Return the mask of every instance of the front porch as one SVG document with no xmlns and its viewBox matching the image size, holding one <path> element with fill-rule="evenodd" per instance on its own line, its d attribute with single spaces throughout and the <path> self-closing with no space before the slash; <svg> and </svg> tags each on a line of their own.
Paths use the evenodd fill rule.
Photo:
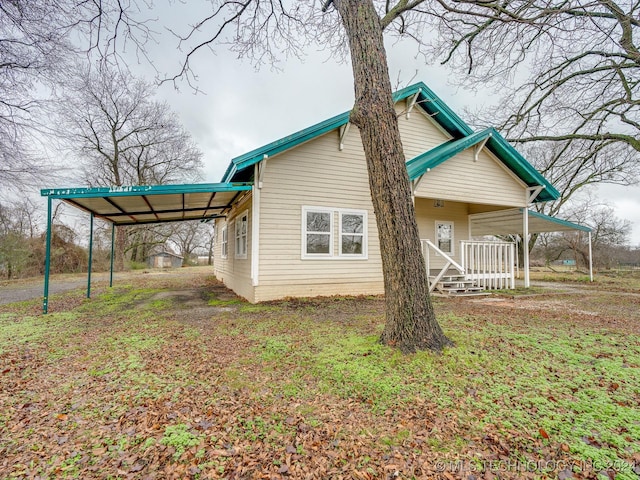
<svg viewBox="0 0 640 480">
<path fill-rule="evenodd" d="M 517 243 L 499 240 L 485 240 L 489 236 L 513 237 L 517 235 L 528 240 L 530 234 L 561 231 L 580 231 L 587 232 L 589 236 L 590 266 L 590 275 L 593 282 L 593 272 L 591 266 L 591 233 L 590 228 L 521 208 L 516 208 L 467 215 L 469 239 L 461 240 L 454 246 L 453 237 L 453 223 L 448 227 L 446 222 L 437 223 L 435 232 L 437 239 L 435 243 L 429 239 L 421 239 L 422 251 L 429 280 L 429 291 L 449 295 L 485 295 L 487 290 L 515 289 L 516 279 L 519 275 Z M 523 241 L 523 260 L 524 286 L 529 287 L 529 260 L 528 241 Z M 443 230 L 438 230 L 440 225 L 444 225 Z"/>
</svg>

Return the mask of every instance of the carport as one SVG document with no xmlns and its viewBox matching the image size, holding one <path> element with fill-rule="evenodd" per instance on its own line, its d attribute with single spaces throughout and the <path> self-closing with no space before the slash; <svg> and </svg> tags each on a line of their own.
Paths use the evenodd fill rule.
<svg viewBox="0 0 640 480">
<path fill-rule="evenodd" d="M 589 256 L 589 269 L 590 281 L 593 281 L 592 242 L 591 228 L 523 208 L 516 208 L 469 215 L 469 230 L 471 236 L 498 235 L 505 236 L 519 234 L 523 238 L 524 256 L 524 279 L 525 287 L 530 287 L 529 256 L 529 234 L 568 231 L 582 231 L 588 233 Z"/>
<path fill-rule="evenodd" d="M 252 189 L 252 183 L 210 183 L 202 184 L 167 185 L 45 189 L 41 190 L 41 195 L 48 198 L 44 283 L 43 314 L 48 312 L 49 279 L 50 273 L 52 204 L 53 200 L 63 201 L 90 214 L 90 228 L 87 285 L 87 298 L 90 298 L 94 220 L 98 218 L 111 223 L 111 257 L 109 287 L 113 285 L 114 250 L 115 244 L 115 227 L 169 222 L 198 220 L 204 222 L 220 217 L 224 217 L 237 197 Z"/>
</svg>

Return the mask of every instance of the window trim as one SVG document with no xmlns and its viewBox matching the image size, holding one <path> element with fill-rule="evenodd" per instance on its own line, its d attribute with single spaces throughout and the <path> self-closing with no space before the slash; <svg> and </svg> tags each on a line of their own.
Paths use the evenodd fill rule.
<svg viewBox="0 0 640 480">
<path fill-rule="evenodd" d="M 301 243 L 301 258 L 306 259 L 322 259 L 333 258 L 334 244 L 334 216 L 335 209 L 324 207 L 303 206 L 302 209 L 301 226 L 302 230 Z M 307 233 L 323 234 L 326 232 L 307 232 L 307 212 L 326 213 L 330 214 L 329 235 L 329 253 L 307 253 Z"/>
<path fill-rule="evenodd" d="M 455 229 L 453 221 L 446 221 L 436 220 L 435 225 L 435 234 L 436 246 L 446 254 L 450 256 L 455 256 Z M 445 251 L 440 248 L 440 242 L 438 226 L 440 225 L 449 225 L 451 228 L 451 236 L 450 240 L 451 244 L 451 248 L 449 252 Z"/>
<path fill-rule="evenodd" d="M 228 257 L 228 224 L 224 223 L 226 224 L 221 228 L 221 258 L 223 259 L 227 259 Z"/>
<path fill-rule="evenodd" d="M 249 223 L 248 210 L 246 210 L 241 213 L 235 218 L 234 253 L 234 259 L 247 259 L 248 255 L 248 243 Z M 246 228 L 243 235 L 240 229 L 244 221 Z M 238 249 L 239 245 L 241 245 L 244 240 L 244 249 Z M 241 250 L 245 250 L 242 253 Z"/>
<path fill-rule="evenodd" d="M 306 260 L 368 260 L 368 210 L 313 206 L 306 206 L 302 206 L 301 225 L 301 259 Z M 307 253 L 306 249 L 307 245 L 307 234 L 312 232 L 307 232 L 307 212 L 312 212 L 329 213 L 331 217 L 329 236 L 330 248 L 329 253 L 317 254 Z M 363 216 L 363 254 L 342 254 L 342 217 L 344 214 L 359 215 Z M 338 237 L 337 247 L 335 240 L 336 234 Z"/>
<path fill-rule="evenodd" d="M 364 210 L 338 209 L 339 216 L 338 225 L 339 228 L 338 233 L 339 237 L 338 248 L 338 256 L 343 258 L 356 259 L 368 259 L 368 237 L 367 232 L 368 228 L 368 212 Z M 358 236 L 362 236 L 362 254 L 348 254 L 342 253 L 342 240 L 344 235 Z M 357 215 L 362 217 L 363 225 L 363 230 L 361 234 L 344 232 L 342 230 L 342 220 L 344 215 Z"/>
</svg>

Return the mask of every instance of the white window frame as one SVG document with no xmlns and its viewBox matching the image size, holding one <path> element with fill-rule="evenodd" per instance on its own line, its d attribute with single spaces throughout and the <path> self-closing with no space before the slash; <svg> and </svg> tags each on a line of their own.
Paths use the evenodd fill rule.
<svg viewBox="0 0 640 480">
<path fill-rule="evenodd" d="M 221 258 L 223 259 L 227 259 L 228 257 L 228 226 L 226 223 L 221 229 Z"/>
<path fill-rule="evenodd" d="M 339 209 L 339 228 L 338 233 L 339 237 L 338 256 L 345 258 L 360 259 L 366 259 L 368 256 L 368 251 L 367 247 L 368 243 L 367 233 L 368 227 L 368 215 L 366 210 L 355 210 Z M 348 254 L 342 253 L 342 241 L 344 235 L 355 236 L 362 236 L 362 253 L 358 254 Z M 343 215 L 353 215 L 362 216 L 363 225 L 363 229 L 362 233 L 355 233 L 343 232 L 342 226 L 343 222 Z"/>
<path fill-rule="evenodd" d="M 308 259 L 339 260 L 359 260 L 368 259 L 368 210 L 343 209 L 328 207 L 302 206 L 301 229 L 301 259 Z M 329 213 L 330 217 L 329 243 L 330 247 L 328 253 L 307 253 L 307 234 L 320 233 L 318 232 L 307 232 L 307 212 Z M 342 254 L 342 219 L 343 215 L 359 215 L 363 217 L 363 233 L 355 235 L 362 235 L 363 239 L 363 250 L 362 254 Z M 338 246 L 335 245 L 335 235 L 338 235 Z M 354 235 L 348 232 L 344 235 Z"/>
<path fill-rule="evenodd" d="M 455 236 L 454 221 L 435 221 L 435 234 L 436 246 L 446 254 L 451 256 L 455 255 Z M 450 242 L 451 248 L 449 252 L 442 249 L 440 247 L 439 225 L 446 225 L 450 226 L 451 235 Z"/>
<path fill-rule="evenodd" d="M 247 259 L 248 241 L 248 233 L 249 229 L 248 210 L 246 210 L 238 215 L 235 220 L 235 232 L 234 239 L 235 237 L 234 250 L 234 258 L 239 259 Z M 243 223 L 246 227 L 244 233 L 241 231 Z"/>
<path fill-rule="evenodd" d="M 334 216 L 335 209 L 323 207 L 302 206 L 302 219 L 301 223 L 302 231 L 301 254 L 302 258 L 306 259 L 333 258 L 334 242 Z M 327 213 L 330 215 L 329 234 L 329 253 L 307 253 L 307 234 L 325 234 L 325 232 L 307 232 L 307 213 L 311 212 L 322 213 Z"/>
</svg>

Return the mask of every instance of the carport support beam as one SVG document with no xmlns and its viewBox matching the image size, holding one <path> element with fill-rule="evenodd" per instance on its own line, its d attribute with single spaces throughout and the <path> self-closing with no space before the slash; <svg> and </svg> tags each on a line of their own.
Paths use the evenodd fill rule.
<svg viewBox="0 0 640 480">
<path fill-rule="evenodd" d="M 592 249 L 592 235 L 590 230 L 588 233 L 589 259 L 589 266 L 590 282 L 594 282 L 593 274 L 593 270 Z"/>
<path fill-rule="evenodd" d="M 109 287 L 111 288 L 113 285 L 113 276 L 114 264 L 115 242 L 115 223 L 112 223 L 111 236 L 111 245 L 110 268 L 110 272 Z"/>
<path fill-rule="evenodd" d="M 43 314 L 47 314 L 48 310 L 49 275 L 50 273 L 51 233 L 52 200 L 49 195 L 47 198 L 48 203 L 47 208 L 47 226 L 46 241 L 45 260 L 44 283 L 43 306 L 42 308 Z"/>
<path fill-rule="evenodd" d="M 528 208 L 524 208 L 523 211 L 523 256 L 524 278 L 524 287 L 529 289 L 530 285 L 529 257 L 529 221 Z"/>
<path fill-rule="evenodd" d="M 86 293 L 87 298 L 90 298 L 91 286 L 92 257 L 93 243 L 94 216 L 92 212 L 90 215 L 90 236 L 89 241 L 88 264 L 87 288 L 87 295 Z"/>
</svg>

